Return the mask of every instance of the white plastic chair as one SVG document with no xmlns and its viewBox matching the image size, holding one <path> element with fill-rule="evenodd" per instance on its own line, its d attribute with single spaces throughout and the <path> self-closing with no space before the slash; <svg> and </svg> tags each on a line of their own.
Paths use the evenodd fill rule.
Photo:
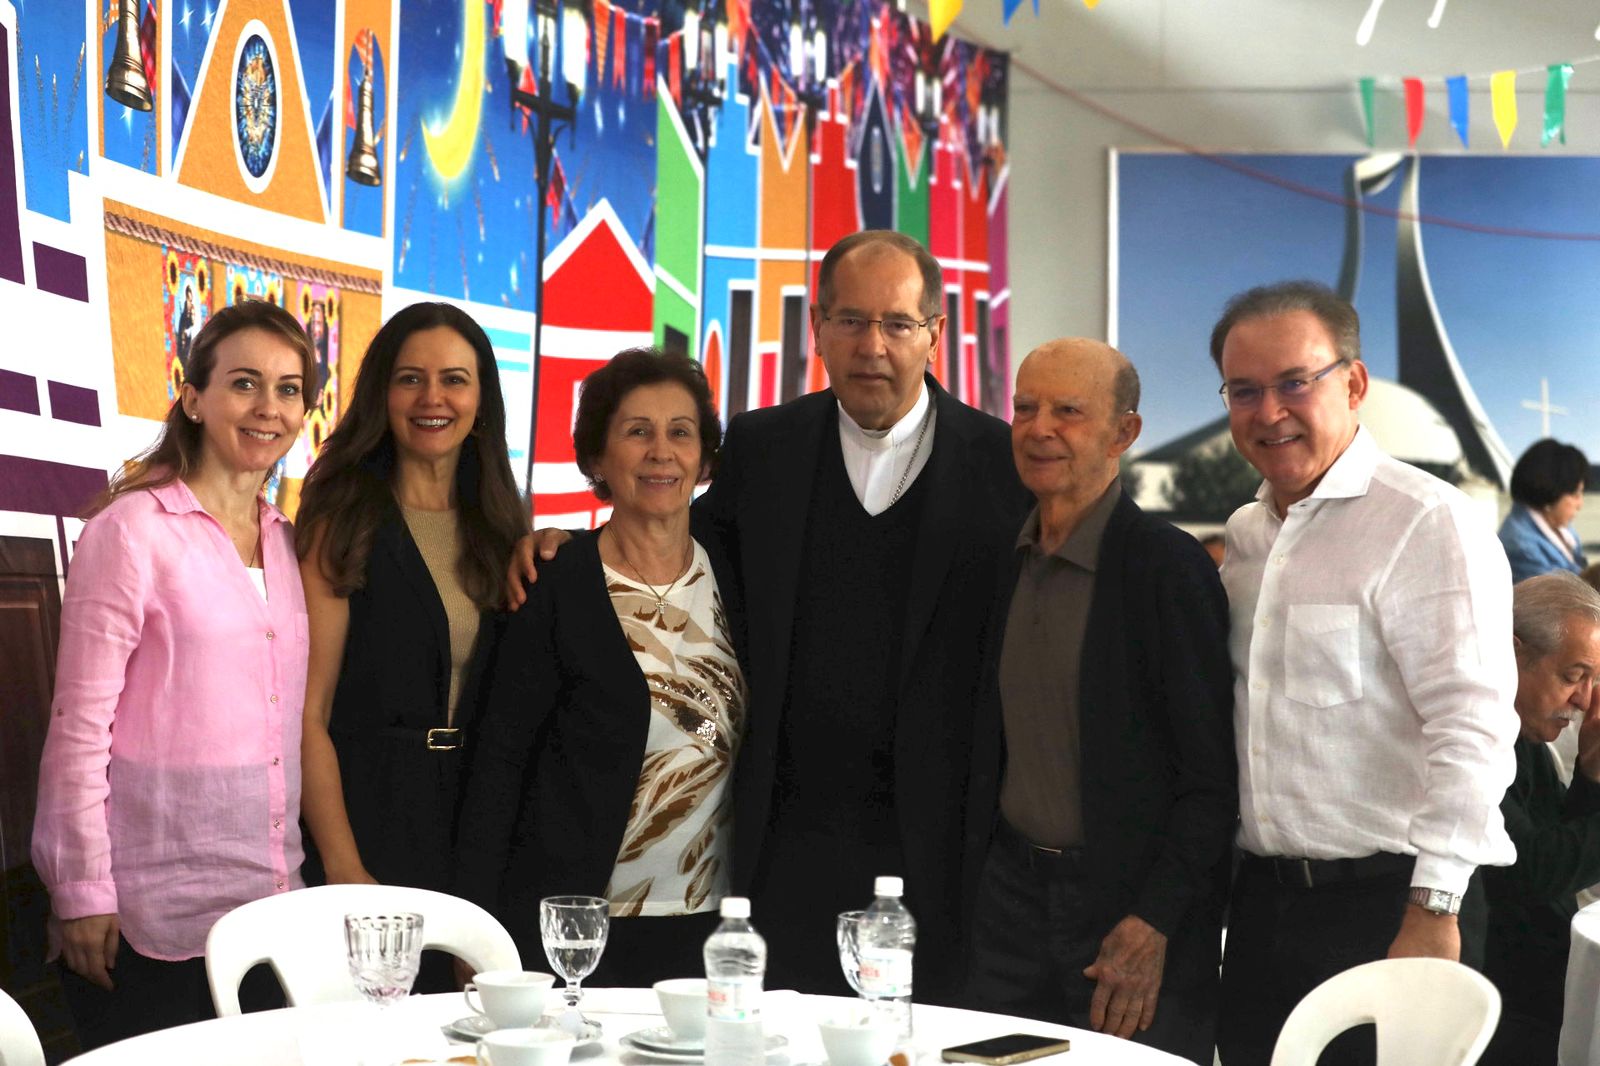
<svg viewBox="0 0 1600 1066">
<path fill-rule="evenodd" d="M 423 914 L 424 948 L 445 951 L 467 961 L 475 970 L 522 969 L 519 952 L 509 933 L 491 914 L 465 899 L 429 890 L 386 885 L 344 884 L 309 888 L 267 897 L 240 906 L 216 921 L 207 937 L 206 956 L 208 983 L 218 1016 L 241 1014 L 237 990 L 247 970 L 265 961 L 274 969 L 291 1006 L 359 999 L 347 969 L 343 921 L 347 913 L 374 914 L 412 912 Z"/>
<path fill-rule="evenodd" d="M 0 1066 L 45 1066 L 45 1059 L 42 1047 L 33 1025 L 21 1007 L 4 990 L 0 990 Z"/>
<path fill-rule="evenodd" d="M 1290 1014 L 1277 1040 L 1270 1066 L 1314 1066 L 1325 1045 L 1352 1026 L 1371 1023 L 1377 1027 L 1377 1066 L 1471 1066 L 1480 1058 L 1494 1031 L 1501 1012 L 1501 997 L 1489 979 L 1459 963 L 1433 958 L 1403 958 L 1381 960 L 1353 967 L 1325 981 L 1306 995 Z"/>
</svg>

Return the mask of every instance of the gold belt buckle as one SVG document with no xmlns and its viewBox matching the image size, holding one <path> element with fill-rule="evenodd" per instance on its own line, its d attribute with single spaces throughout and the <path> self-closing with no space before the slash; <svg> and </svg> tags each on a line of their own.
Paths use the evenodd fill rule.
<svg viewBox="0 0 1600 1066">
<path fill-rule="evenodd" d="M 437 751 L 456 750 L 462 747 L 462 742 L 460 737 L 461 729 L 456 727 L 437 727 L 428 729 L 426 736 L 426 750 Z"/>
</svg>

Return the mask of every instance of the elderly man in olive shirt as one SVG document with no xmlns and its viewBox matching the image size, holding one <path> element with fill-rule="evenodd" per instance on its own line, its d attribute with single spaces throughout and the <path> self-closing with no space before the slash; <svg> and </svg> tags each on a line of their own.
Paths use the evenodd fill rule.
<svg viewBox="0 0 1600 1066">
<path fill-rule="evenodd" d="M 1003 641 L 989 692 L 998 705 L 1005 755 L 995 832 L 979 887 L 971 998 L 986 1008 L 1110 1032 L 1209 1064 L 1212 1060 L 1221 910 L 1237 804 L 1226 600 L 1213 562 L 1193 537 L 1143 513 L 1121 489 L 1117 461 L 1140 433 L 1138 374 L 1119 352 L 1097 341 L 1069 338 L 1044 344 L 1025 359 L 1016 381 L 1012 444 L 1019 475 L 1038 500 L 1017 541 Z"/>
</svg>

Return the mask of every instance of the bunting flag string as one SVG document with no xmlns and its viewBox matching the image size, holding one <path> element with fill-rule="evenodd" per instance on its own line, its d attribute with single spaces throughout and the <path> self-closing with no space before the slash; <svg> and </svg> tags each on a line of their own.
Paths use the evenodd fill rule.
<svg viewBox="0 0 1600 1066">
<path fill-rule="evenodd" d="M 1516 82 L 1519 75 L 1546 74 L 1540 144 L 1547 147 L 1554 141 L 1566 144 L 1566 107 L 1571 79 L 1577 67 L 1600 62 L 1600 55 L 1593 55 L 1541 68 L 1500 70 L 1487 75 L 1453 75 L 1443 79 L 1447 94 L 1449 121 L 1463 147 L 1469 146 L 1470 102 L 1470 82 L 1488 83 L 1492 118 L 1503 147 L 1508 148 L 1517 125 Z M 1382 80 L 1391 86 L 1398 80 L 1404 92 L 1407 141 L 1414 148 L 1425 116 L 1425 78 L 1409 76 L 1397 79 L 1359 78 L 1358 85 L 1368 146 L 1375 146 L 1377 138 L 1374 122 L 1374 98 Z"/>
<path fill-rule="evenodd" d="M 598 81 L 605 69 L 605 60 L 612 19 L 611 5 L 605 0 L 594 0 L 593 14 L 594 32 L 594 63 Z"/>
</svg>

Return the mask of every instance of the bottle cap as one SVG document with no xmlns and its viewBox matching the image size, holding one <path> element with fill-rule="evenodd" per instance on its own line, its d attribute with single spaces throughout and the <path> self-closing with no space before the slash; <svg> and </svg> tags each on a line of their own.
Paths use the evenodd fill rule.
<svg viewBox="0 0 1600 1066">
<path fill-rule="evenodd" d="M 722 899 L 720 909 L 721 917 L 727 919 L 749 919 L 751 912 L 750 899 L 742 897 L 729 896 Z"/>
<path fill-rule="evenodd" d="M 874 892 L 877 897 L 900 897 L 903 893 L 903 878 L 896 876 L 877 876 L 874 882 Z"/>
</svg>

